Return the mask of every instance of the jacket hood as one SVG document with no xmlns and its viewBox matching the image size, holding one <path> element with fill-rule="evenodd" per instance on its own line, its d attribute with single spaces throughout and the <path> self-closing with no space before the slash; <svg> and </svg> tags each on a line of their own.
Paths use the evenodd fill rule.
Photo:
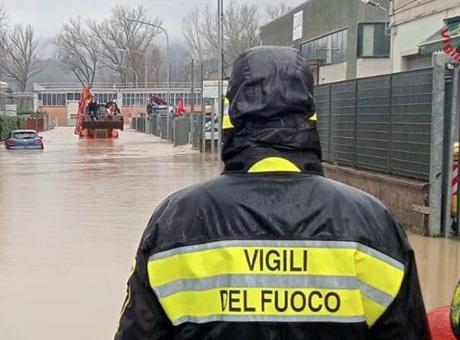
<svg viewBox="0 0 460 340">
<path fill-rule="evenodd" d="M 316 171 L 320 168 L 321 156 L 321 149 L 315 121 L 316 113 L 316 108 L 313 97 L 313 89 L 314 83 L 310 68 L 298 50 L 285 47 L 256 47 L 245 52 L 235 61 L 227 95 L 229 105 L 226 119 L 230 121 L 230 127 L 224 126 L 223 139 L 224 143 L 222 157 L 225 163 L 227 172 L 245 170 L 250 165 L 245 163 L 256 162 L 265 157 L 277 156 L 286 158 L 297 164 L 302 169 L 307 171 L 312 167 L 303 163 L 314 163 Z"/>
</svg>

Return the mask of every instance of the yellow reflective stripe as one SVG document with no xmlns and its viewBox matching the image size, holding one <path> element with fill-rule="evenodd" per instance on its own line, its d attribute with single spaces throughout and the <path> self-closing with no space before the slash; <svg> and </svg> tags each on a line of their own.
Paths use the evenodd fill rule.
<svg viewBox="0 0 460 340">
<path fill-rule="evenodd" d="M 221 320 L 221 312 L 213 312 L 203 319 L 200 313 L 188 310 L 177 312 L 178 304 L 192 304 L 199 305 L 211 296 L 215 300 L 222 289 L 234 290 L 246 292 L 270 289 L 285 291 L 299 289 L 303 291 L 315 289 L 330 293 L 339 290 L 348 292 L 355 291 L 359 292 L 359 297 L 347 302 L 346 308 L 353 306 L 362 308 L 361 321 L 357 321 L 356 314 L 353 322 L 367 322 L 369 326 L 374 324 L 398 294 L 404 275 L 404 266 L 399 262 L 377 251 L 354 242 L 312 241 L 224 241 L 169 250 L 152 256 L 148 264 L 148 273 L 150 284 L 159 298 L 162 305 L 169 310 L 171 319 L 179 324 L 183 322 L 208 322 Z M 258 320 L 282 321 L 291 314 L 283 312 L 274 320 L 259 313 Z M 254 319 L 244 319 L 246 311 L 226 321 L 250 321 Z M 328 322 L 343 322 L 335 320 Z M 301 322 L 308 322 L 302 318 Z"/>
<path fill-rule="evenodd" d="M 230 117 L 229 115 L 224 115 L 223 118 L 223 129 L 233 129 L 234 127 L 233 123 L 231 122 Z"/>
<path fill-rule="evenodd" d="M 309 321 L 303 317 L 311 316 L 320 317 L 331 317 L 335 321 L 341 319 L 361 317 L 364 313 L 362 304 L 356 302 L 361 300 L 360 290 L 342 290 L 338 289 L 332 290 L 305 288 L 294 289 L 266 288 L 256 288 L 238 289 L 226 287 L 204 291 L 184 291 L 160 300 L 166 313 L 173 324 L 180 324 L 184 318 L 198 322 L 212 321 L 207 318 L 214 316 L 220 316 L 220 320 L 225 321 L 227 316 L 236 316 L 244 314 L 248 322 L 252 316 L 269 316 L 274 318 L 279 317 L 299 317 L 298 321 Z"/>
<path fill-rule="evenodd" d="M 377 288 L 382 291 L 393 297 L 395 297 L 399 291 L 404 275 L 404 271 L 394 267 L 380 260 L 362 252 L 357 252 L 355 256 L 356 266 L 356 273 L 360 280 L 373 287 Z"/>
<path fill-rule="evenodd" d="M 305 275 L 305 271 L 294 271 L 287 267 L 303 268 L 304 251 L 307 251 L 307 270 L 309 275 L 354 275 L 354 268 L 353 257 L 354 249 L 289 248 L 257 247 L 232 247 L 207 250 L 177 255 L 162 259 L 150 261 L 148 267 L 151 287 L 161 286 L 179 280 L 196 279 L 229 274 L 265 274 L 269 273 L 273 275 Z M 272 262 L 274 252 L 288 256 L 287 261 L 282 264 L 281 269 L 286 265 L 286 270 L 272 271 L 267 268 L 266 258 Z M 291 258 L 295 258 L 291 265 Z"/>
<path fill-rule="evenodd" d="M 364 296 L 362 298 L 363 307 L 365 312 L 367 323 L 370 327 L 374 325 L 377 320 L 382 316 L 386 309 L 384 306 L 382 306 L 374 301 Z"/>
<path fill-rule="evenodd" d="M 228 98 L 226 96 L 224 99 L 224 106 L 223 119 L 222 128 L 225 129 L 231 129 L 235 128 L 235 127 L 231 121 L 229 113 L 230 106 L 230 102 Z"/>
<path fill-rule="evenodd" d="M 309 121 L 318 121 L 318 116 L 316 112 L 309 118 Z"/>
<path fill-rule="evenodd" d="M 240 274 L 304 275 L 325 275 L 358 277 L 361 281 L 394 297 L 398 292 L 404 273 L 401 269 L 396 268 L 376 258 L 355 249 L 307 248 L 238 247 L 206 250 L 172 256 L 167 258 L 149 261 L 148 269 L 151 287 L 158 287 L 179 280 L 206 278 L 219 275 Z M 274 271 L 268 268 L 277 266 L 281 260 L 280 269 Z M 276 257 L 276 253 L 280 254 L 282 258 Z M 304 258 L 307 262 L 305 272 Z"/>
<path fill-rule="evenodd" d="M 278 172 L 290 172 L 301 173 L 301 170 L 293 163 L 286 159 L 277 157 L 271 157 L 262 160 L 253 165 L 249 170 L 248 173 L 257 173 Z"/>
</svg>

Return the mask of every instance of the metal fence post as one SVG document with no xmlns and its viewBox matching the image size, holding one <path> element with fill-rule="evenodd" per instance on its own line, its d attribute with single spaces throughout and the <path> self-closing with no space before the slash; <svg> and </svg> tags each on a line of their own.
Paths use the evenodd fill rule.
<svg viewBox="0 0 460 340">
<path fill-rule="evenodd" d="M 358 80 L 355 80 L 355 101 L 354 122 L 354 156 L 353 163 L 355 168 L 357 167 L 358 163 L 358 97 L 359 85 Z"/>
<path fill-rule="evenodd" d="M 328 99 L 328 109 L 329 115 L 328 138 L 329 162 L 333 163 L 332 143 L 332 87 L 329 83 L 328 88 L 328 94 L 329 92 Z"/>
<path fill-rule="evenodd" d="M 205 129 L 206 119 L 206 114 L 204 109 L 203 112 L 201 116 L 201 138 L 202 142 L 201 145 L 202 153 L 206 153 L 206 133 Z"/>
<path fill-rule="evenodd" d="M 389 118 L 388 139 L 388 148 L 387 167 L 388 174 L 392 175 L 392 168 L 393 146 L 393 94 L 393 75 L 390 75 L 389 82 Z"/>
<path fill-rule="evenodd" d="M 447 56 L 442 54 L 434 55 L 433 82 L 432 127 L 431 149 L 430 168 L 430 199 L 429 236 L 439 236 L 441 232 L 442 208 L 443 204 L 442 200 L 443 186 L 443 159 L 444 131 L 445 99 L 445 80 Z"/>
<path fill-rule="evenodd" d="M 451 79 L 452 83 L 449 100 L 446 104 L 450 107 L 447 108 L 446 114 L 444 156 L 444 163 L 445 161 L 444 171 L 446 175 L 444 182 L 444 212 L 443 221 L 445 237 L 450 237 L 449 233 L 451 224 L 447 222 L 451 221 L 452 186 L 453 174 L 453 147 L 457 136 L 456 132 L 459 121 L 458 116 L 458 96 L 460 76 L 460 70 L 459 65 L 455 65 Z"/>
</svg>

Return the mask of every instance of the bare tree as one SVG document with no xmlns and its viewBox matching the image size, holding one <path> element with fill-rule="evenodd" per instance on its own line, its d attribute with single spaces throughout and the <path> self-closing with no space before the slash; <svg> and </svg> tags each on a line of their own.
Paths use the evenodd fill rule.
<svg viewBox="0 0 460 340">
<path fill-rule="evenodd" d="M 231 1 L 225 10 L 224 21 L 224 35 L 227 60 L 225 64 L 228 66 L 230 64 L 243 52 L 249 48 L 257 46 L 261 44 L 260 29 L 260 18 L 257 7 L 255 5 L 251 6 L 246 4 L 237 4 Z"/>
<path fill-rule="evenodd" d="M 286 4 L 281 2 L 282 3 L 280 3 L 276 5 L 267 5 L 266 8 L 266 14 L 269 20 L 274 20 L 282 16 L 292 10 L 292 7 L 287 5 Z"/>
<path fill-rule="evenodd" d="M 147 21 L 151 22 L 155 25 L 160 26 L 163 22 L 158 18 L 151 20 L 145 16 L 146 9 L 141 5 L 134 9 L 129 7 L 117 6 L 112 10 L 112 14 L 110 18 L 100 23 L 93 21 L 88 22 L 88 26 L 93 33 L 100 45 L 99 55 L 103 66 L 118 75 L 122 82 L 131 81 L 142 81 L 146 82 L 150 80 L 155 68 L 152 68 L 149 64 L 153 62 L 158 62 L 158 53 L 154 51 L 156 48 L 153 44 L 153 40 L 161 31 L 157 28 L 145 25 L 135 21 Z M 145 67 L 147 67 L 147 79 L 144 74 Z M 152 56 L 156 56 L 154 60 L 150 59 Z"/>
<path fill-rule="evenodd" d="M 68 23 L 64 25 L 62 31 L 55 41 L 57 48 L 60 57 L 78 79 L 82 85 L 88 85 L 92 86 L 95 80 L 98 63 L 98 45 L 93 32 L 83 27 L 82 23 L 80 19 L 70 19 Z"/>
<path fill-rule="evenodd" d="M 191 56 L 195 59 L 200 63 L 202 63 L 204 55 L 204 44 L 202 31 L 201 26 L 201 21 L 200 8 L 197 6 L 184 18 L 182 28 L 185 39 L 191 51 Z"/>
<path fill-rule="evenodd" d="M 11 31 L 7 33 L 0 43 L 0 50 L 2 61 L 0 64 L 0 69 L 3 75 L 11 79 L 17 83 L 18 89 L 21 92 L 25 92 L 28 86 L 29 80 L 39 72 L 38 65 L 38 59 L 36 54 L 37 42 L 34 37 L 34 33 L 33 28 L 29 25 L 15 25 Z"/>
<path fill-rule="evenodd" d="M 225 53 L 224 60 L 225 66 L 231 65 L 237 56 L 246 49 L 256 46 L 260 44 L 260 17 L 258 7 L 236 2 L 229 2 L 225 8 L 224 21 L 224 45 Z M 208 5 L 201 10 L 196 8 L 183 20 L 183 33 L 195 59 L 199 56 L 204 60 L 207 65 L 207 71 L 212 72 L 217 71 L 217 65 L 219 57 L 219 41 L 216 9 Z"/>
</svg>

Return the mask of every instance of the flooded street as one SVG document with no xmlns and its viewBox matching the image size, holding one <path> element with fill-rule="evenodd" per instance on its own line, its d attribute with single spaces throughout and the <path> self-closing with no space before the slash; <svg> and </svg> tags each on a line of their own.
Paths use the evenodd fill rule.
<svg viewBox="0 0 460 340">
<path fill-rule="evenodd" d="M 115 331 L 132 260 L 142 233 L 156 205 L 172 192 L 215 176 L 218 172 L 217 163 L 206 159 L 188 147 L 174 148 L 154 137 L 127 131 L 117 141 L 79 141 L 71 128 L 59 128 L 43 134 L 46 148 L 43 152 L 8 152 L 0 147 L 0 338 L 15 340 L 94 340 L 112 339 Z M 427 308 L 449 304 L 455 283 L 460 279 L 460 242 L 411 236 L 411 241 L 415 249 Z"/>
<path fill-rule="evenodd" d="M 117 141 L 79 141 L 71 128 L 60 128 L 44 134 L 45 152 L 8 152 L 0 147 L 0 339 L 22 340 L 100 340 L 113 338 L 125 292 L 131 265 L 141 235 L 156 205 L 172 192 L 214 176 L 217 170 L 214 162 L 203 162 L 201 154 L 192 152 L 189 147 L 173 149 L 171 145 L 152 137 L 137 133 L 126 132 Z"/>
</svg>

